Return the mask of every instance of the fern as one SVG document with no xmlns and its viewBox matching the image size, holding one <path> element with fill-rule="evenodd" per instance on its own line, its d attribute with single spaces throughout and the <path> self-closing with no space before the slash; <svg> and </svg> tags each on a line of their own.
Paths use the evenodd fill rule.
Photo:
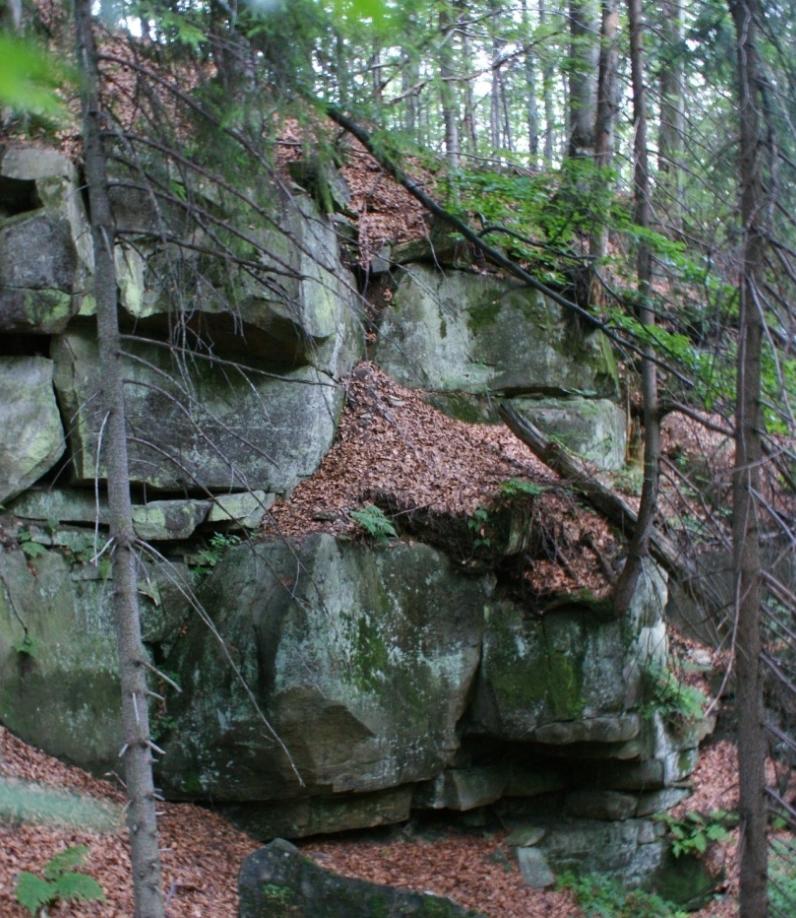
<svg viewBox="0 0 796 918">
<path fill-rule="evenodd" d="M 79 866 L 85 858 L 88 848 L 85 844 L 69 847 L 52 857 L 44 867 L 42 877 L 24 870 L 18 874 L 15 893 L 18 903 L 32 915 L 40 913 L 42 909 L 59 901 L 104 901 L 104 894 L 101 886 L 93 877 L 73 869 Z"/>
<path fill-rule="evenodd" d="M 350 511 L 349 516 L 370 536 L 378 541 L 384 541 L 390 538 L 397 538 L 397 532 L 394 526 L 381 509 L 370 503 L 360 510 Z"/>
</svg>

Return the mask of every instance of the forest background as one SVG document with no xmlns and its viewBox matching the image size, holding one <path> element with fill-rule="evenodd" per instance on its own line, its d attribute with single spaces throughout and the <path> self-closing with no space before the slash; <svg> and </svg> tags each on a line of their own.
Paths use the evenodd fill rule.
<svg viewBox="0 0 796 918">
<path fill-rule="evenodd" d="M 793 551 L 795 337 L 794 333 L 796 116 L 796 10 L 790 2 L 582 2 L 386 2 L 355 0 L 241 3 L 146 0 L 77 3 L 75 20 L 66 4 L 6 0 L 0 62 L 0 94 L 9 133 L 57 141 L 85 155 L 98 262 L 114 225 L 103 209 L 108 160 L 126 166 L 162 202 L 183 201 L 192 220 L 206 220 L 191 196 L 191 187 L 245 188 L 253 168 L 273 176 L 286 148 L 314 149 L 319 196 L 335 209 L 330 166 L 340 163 L 343 136 L 351 134 L 427 209 L 491 263 L 548 292 L 595 327 L 603 327 L 624 355 L 628 401 L 639 432 L 639 520 L 615 598 L 619 606 L 631 590 L 640 560 L 666 537 L 734 547 L 737 604 L 727 622 L 738 682 L 741 820 L 745 840 L 741 908 L 744 915 L 765 914 L 768 809 L 791 821 L 794 811 L 765 784 L 762 762 L 770 747 L 793 747 L 794 737 L 771 735 L 762 712 L 766 679 L 794 691 L 794 596 L 761 563 L 760 545 L 777 535 Z M 731 498 L 709 469 L 684 469 L 660 458 L 659 423 L 676 409 L 737 441 Z M 254 269 L 255 254 L 241 248 L 230 223 L 242 211 L 262 212 L 268 202 L 255 196 L 235 202 L 214 229 L 217 254 Z M 360 255 L 363 271 L 387 239 L 377 221 L 360 223 Z M 120 566 L 128 531 L 122 466 L 114 563 Z M 676 514 L 660 510 L 661 482 L 686 498 Z M 140 770 L 146 773 L 151 749 L 139 721 L 129 750 L 141 748 Z M 141 817 L 154 823 L 154 796 L 143 776 Z M 107 265 L 105 298 L 109 315 L 116 309 L 113 265 Z M 683 571 L 696 590 L 705 589 L 697 571 Z M 83 129 L 78 126 L 77 90 L 82 93 Z M 110 329 L 108 362 L 112 367 L 115 333 Z M 132 685 L 130 699 L 147 690 Z"/>
</svg>

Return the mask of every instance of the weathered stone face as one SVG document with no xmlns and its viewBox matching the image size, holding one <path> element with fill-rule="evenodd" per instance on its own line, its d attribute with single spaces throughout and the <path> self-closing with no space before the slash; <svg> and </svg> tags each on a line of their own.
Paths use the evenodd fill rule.
<svg viewBox="0 0 796 918">
<path fill-rule="evenodd" d="M 93 266 L 91 238 L 78 186 L 76 170 L 67 158 L 51 150 L 20 146 L 7 149 L 0 160 L 0 181 L 15 212 L 0 222 L 0 330 L 9 332 L 56 333 L 62 331 L 70 319 L 80 308 L 88 287 L 88 278 Z"/>
<path fill-rule="evenodd" d="M 116 762 L 122 736 L 119 724 L 120 698 L 115 638 L 111 608 L 112 589 L 106 571 L 71 560 L 72 553 L 41 547 L 30 560 L 20 549 L 0 549 L 0 705 L 0 720 L 16 735 L 54 755 L 95 770 L 105 770 Z M 164 569 L 152 566 L 140 582 L 140 597 L 145 641 L 155 643 L 173 640 L 187 607 Z M 78 533 L 87 550 L 92 545 L 91 533 Z"/>
<path fill-rule="evenodd" d="M 242 866 L 239 880 L 240 918 L 269 918 L 277 915 L 295 918 L 375 918 L 382 916 L 412 916 L 416 918 L 479 918 L 476 914 L 461 908 L 448 899 L 428 894 L 407 891 L 340 876 L 325 870 L 282 839 L 277 839 L 247 857 Z"/>
<path fill-rule="evenodd" d="M 612 395 L 616 392 L 615 369 L 606 341 L 598 334 L 586 334 L 566 316 L 558 305 L 546 301 L 540 294 L 501 278 L 451 271 L 443 273 L 422 265 L 408 266 L 383 321 L 375 359 L 389 374 L 408 386 L 466 393 L 506 392 L 513 393 Z"/>
<path fill-rule="evenodd" d="M 626 417 L 621 407 L 607 399 L 589 399 L 576 397 L 568 399 L 544 398 L 537 399 L 521 398 L 511 399 L 511 405 L 549 436 L 554 437 L 570 450 L 602 469 L 617 470 L 625 466 L 626 440 Z"/>
<path fill-rule="evenodd" d="M 663 617 L 666 595 L 665 581 L 657 568 L 648 565 L 628 615 L 621 620 L 606 620 L 586 603 L 532 617 L 514 603 L 497 603 L 490 609 L 485 632 L 482 663 L 472 710 L 471 731 L 513 741 L 566 745 L 577 743 L 622 743 L 634 738 L 640 730 L 639 715 L 629 712 L 640 698 L 642 673 L 646 667 L 665 659 L 666 647 Z"/>
<path fill-rule="evenodd" d="M 188 378 L 182 375 L 179 359 L 165 347 L 129 344 L 133 356 L 124 365 L 129 426 L 133 439 L 129 443 L 131 480 L 157 488 L 198 493 L 245 489 L 285 493 L 314 471 L 331 444 L 343 398 L 342 391 L 325 375 L 310 367 L 293 371 L 278 379 L 252 371 L 236 373 L 201 360 L 192 361 Z M 93 481 L 96 467 L 96 450 L 103 414 L 97 345 L 90 333 L 70 332 L 57 340 L 53 349 L 56 388 L 64 414 L 74 419 L 70 432 L 74 477 L 80 484 Z"/>
<path fill-rule="evenodd" d="M 365 792 L 430 778 L 451 759 L 459 744 L 456 731 L 478 663 L 487 583 L 455 574 L 444 555 L 424 545 L 397 544 L 382 551 L 340 543 L 328 536 L 312 536 L 296 548 L 276 542 L 234 550 L 219 564 L 201 596 L 223 636 L 235 650 L 237 664 L 248 679 L 263 710 L 290 751 L 306 786 L 314 792 Z M 185 702 L 162 764 L 162 779 L 172 790 L 187 796 L 211 796 L 218 800 L 264 800 L 301 795 L 294 775 L 225 661 L 218 654 L 199 623 L 170 665 L 181 674 Z"/>
<path fill-rule="evenodd" d="M 40 357 L 0 357 L 0 483 L 0 502 L 17 495 L 51 469 L 63 453 L 65 445 L 64 434 L 52 384 L 53 365 L 50 360 Z"/>
<path fill-rule="evenodd" d="M 272 225 L 263 219 L 261 227 L 249 229 L 250 243 L 239 242 L 252 265 L 246 268 L 171 246 L 149 241 L 117 246 L 115 259 L 123 308 L 141 331 L 159 334 L 182 323 L 210 344 L 217 354 L 245 355 L 284 368 L 310 365 L 336 376 L 346 374 L 362 355 L 364 344 L 358 316 L 355 279 L 340 263 L 336 236 L 329 221 L 321 217 L 308 199 L 302 196 L 272 203 L 280 217 Z"/>
</svg>

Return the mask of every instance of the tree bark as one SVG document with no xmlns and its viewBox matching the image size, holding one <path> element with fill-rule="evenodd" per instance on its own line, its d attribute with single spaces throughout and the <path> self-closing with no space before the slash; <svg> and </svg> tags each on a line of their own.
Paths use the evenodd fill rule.
<svg viewBox="0 0 796 918">
<path fill-rule="evenodd" d="M 597 23 L 594 0 L 569 0 L 570 31 L 570 46 L 568 76 L 569 98 L 569 157 L 593 157 L 595 140 L 594 134 L 597 85 L 597 58 L 598 52 Z"/>
<path fill-rule="evenodd" d="M 530 39 L 533 31 L 533 26 L 527 0 L 522 0 L 522 8 L 523 30 L 525 34 L 526 42 L 524 53 L 524 66 L 526 101 L 526 114 L 528 137 L 529 159 L 529 165 L 533 168 L 538 165 L 539 144 L 539 123 L 536 80 L 537 82 L 534 53 Z"/>
<path fill-rule="evenodd" d="M 75 23 L 78 59 L 83 77 L 82 101 L 86 181 L 88 189 L 95 264 L 95 287 L 100 365 L 106 414 L 105 457 L 107 473 L 110 535 L 113 545 L 113 599 L 122 699 L 123 760 L 128 801 L 127 819 L 130 836 L 136 918 L 162 918 L 164 913 L 148 712 L 145 655 L 142 643 L 137 594 L 136 564 L 129 483 L 126 421 L 117 308 L 117 291 L 113 251 L 113 222 L 107 188 L 106 160 L 101 138 L 102 120 L 98 89 L 98 74 L 92 25 L 91 0 L 75 0 Z"/>
<path fill-rule="evenodd" d="M 441 44 L 439 57 L 441 82 L 440 89 L 440 99 L 442 107 L 445 136 L 445 151 L 449 168 L 454 171 L 458 170 L 460 165 L 459 116 L 455 85 L 453 81 L 454 74 L 453 65 L 453 39 L 455 27 L 451 20 L 450 11 L 444 4 L 439 13 L 439 30 L 441 38 Z"/>
<path fill-rule="evenodd" d="M 757 0 L 728 0 L 737 35 L 737 64 L 740 111 L 740 184 L 743 237 L 736 395 L 736 455 L 733 476 L 733 537 L 737 627 L 735 652 L 741 836 L 740 913 L 743 918 L 763 918 L 767 913 L 767 857 L 765 775 L 764 769 L 766 748 L 763 712 L 763 688 L 761 664 L 761 559 L 755 494 L 760 492 L 760 468 L 762 459 L 761 372 L 762 317 L 756 300 L 763 267 L 765 197 L 762 180 L 762 148 L 760 118 L 762 73 L 757 46 L 757 21 L 760 13 Z"/>
<path fill-rule="evenodd" d="M 602 171 L 610 166 L 613 155 L 613 140 L 616 109 L 616 95 L 618 12 L 618 0 L 602 0 L 598 82 L 595 130 L 595 164 L 600 171 L 595 178 L 599 182 L 605 181 Z M 607 226 L 601 214 L 594 214 L 594 225 L 590 239 L 590 252 L 592 268 L 592 279 L 589 301 L 592 306 L 598 308 L 602 305 L 604 298 L 598 272 L 607 251 Z"/>
<path fill-rule="evenodd" d="M 682 46 L 683 42 L 683 19 L 682 0 L 666 0 L 660 5 L 661 27 L 664 49 L 661 59 L 659 80 L 660 98 L 660 118 L 658 138 L 658 206 L 662 213 L 667 213 L 669 228 L 678 234 L 682 228 L 682 216 L 681 159 L 683 147 L 684 115 Z"/>
<path fill-rule="evenodd" d="M 548 57 L 542 64 L 542 85 L 545 125 L 543 159 L 545 168 L 549 169 L 552 165 L 555 134 L 553 96 L 552 92 L 553 84 L 553 67 Z M 539 19 L 540 27 L 546 23 L 546 10 L 544 0 L 539 1 Z"/>
<path fill-rule="evenodd" d="M 644 473 L 638 523 L 629 547 L 627 560 L 616 589 L 614 601 L 618 611 L 623 612 L 629 608 L 643 564 L 649 553 L 649 546 L 657 509 L 660 455 L 660 428 L 657 385 L 657 371 L 653 348 L 644 344 L 641 365 L 644 441 Z M 649 178 L 647 144 L 643 49 L 643 28 L 641 0 L 628 0 L 634 123 L 634 206 L 636 224 L 647 229 L 650 224 Z M 649 306 L 651 279 L 651 252 L 643 238 L 638 242 L 637 269 L 639 305 L 639 318 L 642 325 L 650 328 L 655 325 L 655 314 Z"/>
</svg>

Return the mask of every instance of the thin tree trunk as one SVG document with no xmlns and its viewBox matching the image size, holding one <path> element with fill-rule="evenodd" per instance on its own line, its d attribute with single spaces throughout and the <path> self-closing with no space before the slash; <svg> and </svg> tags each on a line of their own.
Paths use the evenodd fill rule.
<svg viewBox="0 0 796 918">
<path fill-rule="evenodd" d="M 741 918 L 763 918 L 767 913 L 767 854 L 765 780 L 765 744 L 761 658 L 761 559 L 755 494 L 760 491 L 761 437 L 763 422 L 760 411 L 762 319 L 756 300 L 763 263 L 764 208 L 759 111 L 762 75 L 757 48 L 756 20 L 760 13 L 756 0 L 728 0 L 737 36 L 737 59 L 740 111 L 740 169 L 741 213 L 744 235 L 741 280 L 736 405 L 736 455 L 733 476 L 733 536 L 737 626 L 735 653 L 741 845 L 740 908 Z"/>
<path fill-rule="evenodd" d="M 530 38 L 533 30 L 533 26 L 527 0 L 522 0 L 522 8 L 523 29 L 526 40 L 524 59 L 524 66 L 526 101 L 526 113 L 528 137 L 529 159 L 529 164 L 532 168 L 538 166 L 539 142 L 539 122 L 536 79 L 536 68 Z"/>
<path fill-rule="evenodd" d="M 340 31 L 335 30 L 335 75 L 337 83 L 338 97 L 341 107 L 347 107 L 349 100 L 349 83 L 348 74 L 349 64 L 346 58 L 346 51 L 344 37 Z"/>
<path fill-rule="evenodd" d="M 593 156 L 594 140 L 598 49 L 596 16 L 593 0 L 569 0 L 570 29 L 570 46 L 568 75 L 569 97 L 569 157 Z"/>
<path fill-rule="evenodd" d="M 78 57 L 83 77 L 82 99 L 86 181 L 88 189 L 95 262 L 95 287 L 100 365 L 106 413 L 105 453 L 107 470 L 110 534 L 113 544 L 113 598 L 122 699 L 123 760 L 128 801 L 127 819 L 130 836 L 136 918 L 160 918 L 164 915 L 148 714 L 146 674 L 137 600 L 136 565 L 129 484 L 126 422 L 117 309 L 117 292 L 113 252 L 113 222 L 107 190 L 106 162 L 101 137 L 102 129 L 95 47 L 92 29 L 91 0 L 75 0 L 75 21 Z"/>
<path fill-rule="evenodd" d="M 661 58 L 659 83 L 660 91 L 660 120 L 658 140 L 658 206 L 662 212 L 668 214 L 670 227 L 677 233 L 682 229 L 682 196 L 680 160 L 682 156 L 684 124 L 683 71 L 682 47 L 683 41 L 683 20 L 682 0 L 665 0 L 660 5 L 661 25 L 664 48 Z"/>
<path fill-rule="evenodd" d="M 617 610 L 623 612 L 629 608 L 644 561 L 649 554 L 650 539 L 657 510 L 660 454 L 660 428 L 657 387 L 657 373 L 653 350 L 649 345 L 644 345 L 641 370 L 642 384 L 644 440 L 644 475 L 637 527 L 629 546 L 628 557 L 617 586 L 614 599 Z M 631 69 L 634 121 L 634 184 L 635 222 L 646 229 L 650 223 L 649 179 L 646 122 L 643 50 L 643 28 L 641 0 L 628 0 Z M 637 261 L 638 292 L 640 304 L 639 317 L 642 326 L 651 327 L 655 326 L 655 314 L 649 307 L 651 276 L 651 254 L 647 244 L 643 239 L 638 242 Z"/>
<path fill-rule="evenodd" d="M 597 104 L 595 130 L 595 164 L 601 170 L 607 169 L 613 157 L 614 127 L 616 108 L 617 43 L 618 23 L 618 0 L 602 0 L 601 27 Z M 592 277 L 589 301 L 596 308 L 603 303 L 603 287 L 599 279 L 598 272 L 607 251 L 607 226 L 601 214 L 594 214 L 594 225 L 590 240 L 590 252 L 592 267 Z M 597 182 L 606 181 L 602 174 L 597 174 Z"/>
<path fill-rule="evenodd" d="M 441 83 L 440 90 L 440 99 L 442 107 L 445 136 L 445 148 L 448 165 L 451 170 L 458 170 L 460 165 L 459 118 L 456 90 L 453 81 L 454 73 L 452 64 L 454 27 L 451 21 L 449 9 L 444 5 L 439 12 L 439 30 L 441 38 L 440 56 L 439 54 Z"/>
<path fill-rule="evenodd" d="M 542 79 L 543 101 L 545 124 L 543 159 L 545 168 L 549 169 L 552 165 L 554 145 L 554 112 L 552 90 L 553 92 L 553 68 L 548 56 L 542 66 Z M 544 0 L 540 0 L 538 7 L 540 27 L 546 23 L 546 10 Z"/>
<path fill-rule="evenodd" d="M 472 80 L 465 80 L 464 85 L 464 113 L 463 124 L 465 141 L 469 152 L 473 155 L 477 154 L 477 131 L 473 85 Z M 461 23 L 462 16 L 465 6 L 463 0 L 459 0 L 456 7 L 459 11 L 459 30 L 461 37 L 462 64 L 465 71 L 471 69 L 472 64 L 471 57 L 470 38 L 467 26 Z"/>
</svg>

